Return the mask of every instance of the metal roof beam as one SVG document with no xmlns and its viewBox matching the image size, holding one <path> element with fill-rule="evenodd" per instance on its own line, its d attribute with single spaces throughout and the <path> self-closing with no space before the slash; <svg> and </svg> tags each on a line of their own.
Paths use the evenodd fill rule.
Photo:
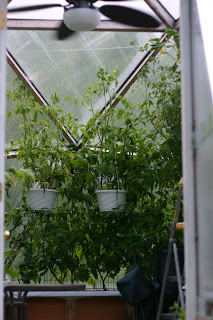
<svg viewBox="0 0 213 320">
<path fill-rule="evenodd" d="M 175 23 L 176 21 L 171 15 L 165 8 L 158 0 L 144 0 L 148 6 L 149 6 L 162 22 L 165 26 L 174 29 L 175 27 Z"/>
<path fill-rule="evenodd" d="M 175 25 L 175 29 L 178 30 L 180 29 L 180 19 L 178 19 L 177 21 L 176 19 Z"/>
<path fill-rule="evenodd" d="M 61 24 L 61 21 L 57 20 L 48 20 L 28 19 L 7 19 L 7 29 L 12 30 L 58 30 Z M 94 31 L 115 31 L 120 32 L 118 31 L 125 32 L 162 32 L 166 29 L 166 25 L 162 25 L 157 28 L 139 28 L 122 24 L 117 22 L 107 20 L 103 20 Z"/>
</svg>

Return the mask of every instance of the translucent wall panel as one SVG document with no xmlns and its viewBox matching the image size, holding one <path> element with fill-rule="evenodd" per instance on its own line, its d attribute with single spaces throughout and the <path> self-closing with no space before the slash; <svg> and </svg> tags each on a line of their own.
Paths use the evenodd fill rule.
<svg viewBox="0 0 213 320">
<path fill-rule="evenodd" d="M 9 141 L 16 138 L 19 138 L 21 134 L 21 132 L 19 128 L 20 123 L 21 122 L 17 121 L 17 116 L 15 119 L 14 117 L 12 118 L 6 117 L 6 127 L 5 131 L 6 135 L 6 140 L 5 142 L 7 147 Z M 8 89 L 12 90 L 16 87 L 14 85 L 14 81 L 17 77 L 17 76 L 13 70 L 8 66 L 7 69 L 7 91 Z M 6 102 L 6 112 L 8 113 L 13 111 L 15 107 L 15 102 L 14 104 L 13 99 L 8 100 Z"/>
<path fill-rule="evenodd" d="M 141 111 L 139 108 L 140 104 L 141 104 L 147 99 L 148 91 L 145 80 L 142 78 L 138 80 L 136 80 L 136 81 L 127 92 L 125 95 L 129 100 L 130 102 L 135 104 L 135 114 L 138 116 Z M 158 54 L 158 64 L 154 65 L 150 62 L 152 66 L 153 70 L 154 68 L 157 74 L 157 68 L 160 68 L 160 66 L 172 66 L 176 60 L 177 54 L 177 50 L 175 45 L 172 41 L 171 43 L 171 47 L 167 48 L 167 50 L 168 54 Z M 147 81 L 154 82 L 155 80 L 158 81 L 158 79 L 156 79 L 156 73 L 154 76 L 154 73 L 150 73 Z M 150 109 L 157 107 L 153 104 L 153 106 L 150 106 Z M 120 101 L 117 107 L 118 107 L 122 106 Z M 153 126 L 154 125 L 146 124 L 149 125 L 151 130 Z M 180 68 L 180 64 L 178 67 Z M 174 82 L 174 86 L 176 85 Z M 153 102 L 155 102 L 154 100 L 153 98 Z"/>
<path fill-rule="evenodd" d="M 19 138 L 21 135 L 21 131 L 19 127 L 20 123 L 20 122 L 17 117 L 6 117 L 6 123 L 5 130 L 6 136 L 5 143 L 7 147 L 9 142 L 9 141 L 15 139 Z M 16 188 L 12 187 L 8 190 L 8 192 L 5 197 L 5 211 L 8 212 L 14 208 L 19 207 L 20 205 L 21 194 L 22 188 L 21 184 L 19 183 Z M 6 87 L 7 91 L 8 89 L 12 90 L 16 87 L 14 85 L 14 81 L 17 77 L 17 76 L 13 70 L 8 66 L 7 67 L 7 78 Z M 23 166 L 14 158 L 10 158 L 12 159 L 6 159 L 5 164 L 5 169 L 7 169 L 11 167 L 21 168 Z M 15 108 L 15 104 L 12 99 L 6 101 L 6 112 L 13 112 L 14 108 Z M 7 242 L 7 246 L 8 244 L 10 242 Z"/>
<path fill-rule="evenodd" d="M 89 85 L 97 80 L 96 74 L 99 67 L 108 67 L 110 71 L 116 68 L 120 71 L 119 83 L 122 83 L 143 58 L 147 52 L 138 52 L 137 46 L 132 46 L 130 42 L 135 41 L 142 47 L 149 39 L 155 37 L 161 37 L 160 33 L 155 34 L 151 33 L 93 32 L 84 32 L 75 34 L 65 41 L 58 41 L 56 40 L 54 31 L 16 31 L 8 31 L 8 38 L 7 47 L 14 57 L 25 71 L 28 76 L 33 82 L 49 103 L 52 93 L 57 93 L 61 98 L 62 109 L 66 112 L 70 112 L 77 117 L 81 123 L 85 123 L 91 115 L 87 106 L 75 105 L 72 100 L 64 101 L 64 98 L 72 96 L 80 97 L 85 94 L 86 90 Z M 102 108 L 103 102 L 96 101 L 96 108 Z"/>
<path fill-rule="evenodd" d="M 13 97 L 6 100 L 6 112 L 7 114 L 12 113 L 12 116 L 6 116 L 6 126 L 5 130 L 6 136 L 6 147 L 10 141 L 11 140 L 15 139 L 15 140 L 21 137 L 23 131 L 20 127 L 21 121 L 20 117 L 16 115 L 16 116 L 13 115 L 17 102 L 13 100 Z M 7 67 L 7 80 L 6 84 L 7 94 L 11 92 L 13 93 L 17 88 L 16 82 L 17 76 L 16 74 L 8 64 Z M 52 125 L 54 125 L 53 122 Z"/>
<path fill-rule="evenodd" d="M 194 19 L 193 21 L 196 31 L 192 35 L 193 50 L 194 54 L 193 59 L 193 81 L 195 90 L 194 91 L 195 114 L 196 132 L 196 139 L 197 161 L 196 165 L 197 177 L 197 201 L 198 223 L 198 264 L 199 286 L 199 291 L 200 313 L 205 316 L 213 316 L 213 253 L 212 249 L 213 235 L 213 210 L 212 212 L 213 204 L 213 127 L 213 107 L 209 80 L 200 28 L 198 28 L 198 16 L 196 6 L 194 6 L 193 15 Z"/>
<path fill-rule="evenodd" d="M 186 305 L 187 319 L 197 319 L 199 318 L 212 319 L 213 313 L 213 253 L 212 249 L 213 235 L 213 210 L 212 212 L 213 203 L 213 113 L 211 93 L 206 64 L 200 26 L 198 16 L 196 1 L 188 2 L 182 1 L 181 11 L 182 61 L 182 68 L 183 124 L 184 192 L 184 197 L 185 227 L 186 287 Z M 190 15 L 191 20 L 187 19 Z M 200 316 L 196 318 L 196 314 Z"/>
<path fill-rule="evenodd" d="M 8 193 L 5 198 L 5 211 L 8 212 L 14 209 L 14 208 L 18 208 L 20 205 L 21 196 L 22 189 L 22 185 L 20 181 L 16 186 L 17 187 L 11 187 L 8 192 Z M 17 168 L 21 168 L 23 166 L 14 158 L 12 159 L 7 159 L 5 163 L 5 168 L 7 169 L 13 167 Z"/>
<path fill-rule="evenodd" d="M 173 17 L 173 18 L 178 19 L 180 16 L 180 0 L 159 0 L 159 1 L 167 10 Z"/>
</svg>

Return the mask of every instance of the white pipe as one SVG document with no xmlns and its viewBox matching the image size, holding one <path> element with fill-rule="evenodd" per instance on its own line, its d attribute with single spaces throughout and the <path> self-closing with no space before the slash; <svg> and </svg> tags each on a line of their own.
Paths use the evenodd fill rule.
<svg viewBox="0 0 213 320">
<path fill-rule="evenodd" d="M 0 319 L 3 319 L 4 313 L 4 294 L 3 290 L 4 286 L 4 230 L 4 171 L 5 165 L 4 163 L 5 159 L 4 155 L 5 151 L 4 152 L 5 146 L 5 99 L 6 93 L 5 95 L 6 83 L 6 12 L 7 0 L 1 0 L 0 3 L 0 131 L 1 129 L 0 136 Z"/>
</svg>

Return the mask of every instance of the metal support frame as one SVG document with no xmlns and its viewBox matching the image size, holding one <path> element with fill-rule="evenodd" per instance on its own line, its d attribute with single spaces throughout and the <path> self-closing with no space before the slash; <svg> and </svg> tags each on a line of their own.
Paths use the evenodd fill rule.
<svg viewBox="0 0 213 320">
<path fill-rule="evenodd" d="M 184 191 L 184 218 L 185 222 L 184 239 L 186 286 L 186 316 L 187 320 L 195 320 L 196 318 L 198 282 L 197 246 L 198 242 L 197 234 L 197 204 L 198 196 L 196 192 L 197 179 L 196 174 L 196 167 L 197 165 L 195 143 L 196 132 L 195 111 L 193 69 L 193 62 L 194 52 L 197 50 L 192 46 L 195 42 L 193 38 L 192 40 L 193 28 L 192 20 L 194 16 L 192 12 L 193 8 L 193 0 L 180 0 L 180 16 L 181 14 L 180 27 L 181 53 L 181 67 L 182 71 L 181 76 L 181 88 L 182 122 L 182 139 L 183 161 Z M 196 87 L 197 95 L 202 94 L 202 89 Z M 197 61 L 195 64 L 197 70 Z M 194 33 L 198 33 L 196 29 Z"/>
<path fill-rule="evenodd" d="M 179 266 L 179 262 L 177 247 L 176 242 L 174 242 L 173 245 L 173 249 L 175 264 L 176 268 L 177 280 L 179 296 L 180 304 L 180 305 L 183 309 L 185 304 L 184 300 L 184 297 L 182 285 L 182 282 L 180 270 L 178 266 Z"/>
<path fill-rule="evenodd" d="M 7 21 L 7 28 L 10 30 L 58 30 L 62 21 L 60 20 L 52 20 L 30 19 L 16 19 L 8 18 Z M 107 20 L 102 20 L 98 26 L 91 32 L 95 31 L 100 32 L 108 31 L 123 32 L 162 32 L 166 29 L 166 25 L 162 24 L 162 25 L 156 28 L 142 28 L 131 26 L 125 25 L 121 23 L 116 22 Z"/>
<path fill-rule="evenodd" d="M 171 15 L 159 1 L 153 0 L 144 0 L 146 3 L 153 11 L 159 18 L 163 23 L 166 26 L 171 28 L 175 28 L 175 25 L 176 21 Z"/>
<path fill-rule="evenodd" d="M 180 208 L 181 200 L 182 196 L 182 192 L 183 186 L 181 181 L 180 183 L 178 192 L 178 196 L 176 205 L 174 218 L 172 227 L 171 236 L 169 242 L 167 257 L 162 284 L 160 298 L 157 315 L 156 320 L 160 320 L 161 318 L 161 314 L 163 309 L 164 299 L 166 288 L 166 286 L 168 279 L 170 264 L 171 264 L 172 252 L 174 253 L 175 264 L 176 270 L 177 280 L 179 292 L 180 302 L 182 308 L 184 305 L 184 299 L 182 287 L 181 282 L 181 277 L 179 268 L 179 264 L 177 250 L 175 235 L 176 229 L 176 225 L 178 221 L 178 216 Z"/>
<path fill-rule="evenodd" d="M 176 20 L 172 16 L 160 2 L 156 0 L 145 0 L 146 3 L 158 17 L 162 21 L 162 25 L 157 28 L 141 28 L 130 26 L 117 22 L 110 20 L 102 20 L 94 31 L 117 31 L 126 32 L 124 31 L 131 32 L 162 32 L 167 28 L 165 27 L 175 28 Z M 61 20 L 55 20 L 33 19 L 17 19 L 9 18 L 7 24 L 7 28 L 13 30 L 55 30 L 59 28 L 61 24 Z M 11 0 L 8 1 L 11 2 Z"/>
<path fill-rule="evenodd" d="M 4 185 L 5 175 L 4 177 L 5 165 L 5 159 L 4 155 L 5 143 L 5 121 L 6 99 L 6 93 L 5 95 L 6 87 L 6 10 L 7 0 L 1 0 L 0 3 L 0 131 L 1 129 L 0 138 L 0 319 L 3 319 L 3 292 L 4 282 L 3 284 L 4 278 L 4 202 L 5 196 L 4 189 L 5 189 Z"/>
</svg>

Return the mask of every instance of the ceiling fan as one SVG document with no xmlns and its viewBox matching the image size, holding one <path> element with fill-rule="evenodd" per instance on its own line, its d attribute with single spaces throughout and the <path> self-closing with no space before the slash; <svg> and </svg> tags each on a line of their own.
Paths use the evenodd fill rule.
<svg viewBox="0 0 213 320">
<path fill-rule="evenodd" d="M 64 9 L 63 21 L 60 26 L 58 32 L 57 37 L 61 40 L 66 38 L 71 35 L 75 31 L 87 31 L 95 29 L 99 23 L 101 19 L 101 13 L 114 21 L 133 26 L 137 27 L 150 28 L 156 28 L 160 25 L 160 21 L 151 13 L 147 10 L 142 11 L 124 6 L 120 5 L 110 4 L 112 5 L 107 4 L 100 7 L 97 7 L 93 5 L 97 0 L 65 0 L 69 3 L 67 5 L 55 4 L 45 4 L 28 6 L 24 7 L 12 8 L 8 9 L 8 12 L 19 12 L 58 7 L 63 7 Z M 101 0 L 109 2 L 114 0 Z M 118 1 L 124 1 L 122 0 L 115 0 Z"/>
</svg>

